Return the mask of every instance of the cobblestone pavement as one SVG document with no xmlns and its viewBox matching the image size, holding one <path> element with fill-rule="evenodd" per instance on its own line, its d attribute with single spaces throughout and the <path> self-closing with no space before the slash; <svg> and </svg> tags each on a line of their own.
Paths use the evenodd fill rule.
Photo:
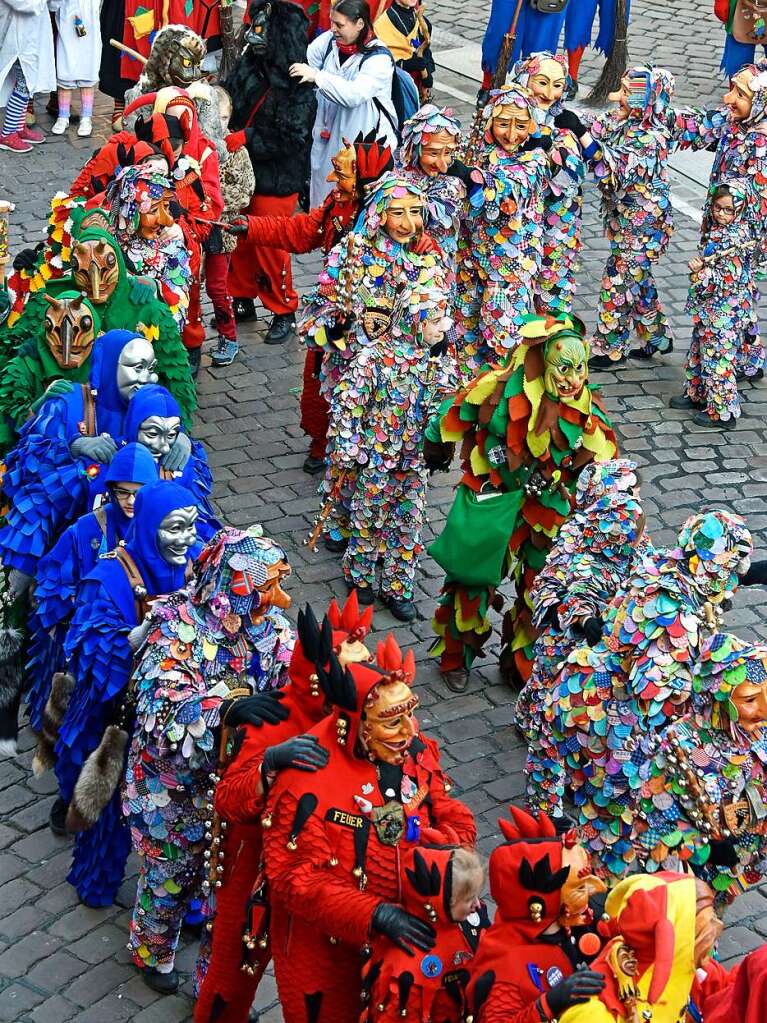
<svg viewBox="0 0 767 1023">
<path fill-rule="evenodd" d="M 130 964 L 125 944 L 135 878 L 128 878 L 113 909 L 93 910 L 80 906 L 66 880 L 70 842 L 53 837 L 46 826 L 54 788 L 50 775 L 34 781 L 30 773 L 32 737 L 25 731 L 17 760 L 0 760 L 0 1021 L 103 1023 L 172 1023 L 191 1019 L 189 975 L 195 947 L 187 944 L 178 959 L 187 978 L 179 996 L 159 999 L 145 987 Z M 655 542 L 669 542 L 686 515 L 707 505 L 722 505 L 745 515 L 765 557 L 767 474 L 767 385 L 746 388 L 743 418 L 735 434 L 706 432 L 691 426 L 687 415 L 666 408 L 668 397 L 680 389 L 682 357 L 689 338 L 689 322 L 683 311 L 686 289 L 685 265 L 694 252 L 697 229 L 692 220 L 677 212 L 677 231 L 658 274 L 660 289 L 677 336 L 677 351 L 648 368 L 635 364 L 600 379 L 625 452 L 637 458 L 643 469 L 642 495 Z M 301 544 L 316 511 L 315 483 L 301 471 L 306 445 L 297 421 L 302 354 L 295 338 L 277 348 L 262 345 L 263 320 L 243 333 L 243 354 L 231 368 L 200 373 L 200 409 L 194 433 L 205 442 L 216 482 L 215 498 L 223 518 L 240 527 L 257 520 L 288 549 L 294 572 L 290 586 L 295 608 L 310 600 L 318 610 L 344 591 L 337 559 L 324 551 L 310 556 Z M 425 558 L 416 592 L 420 618 L 412 627 L 401 627 L 382 609 L 376 611 L 377 629 L 393 629 L 400 643 L 416 650 L 422 725 L 441 741 L 447 766 L 478 818 L 481 848 L 488 853 L 497 840 L 496 816 L 523 791 L 523 749 L 513 728 L 511 695 L 498 676 L 492 645 L 487 662 L 474 673 L 467 694 L 456 697 L 445 690 L 426 654 L 430 636 L 429 619 L 441 579 L 437 567 Z M 95 143 L 77 139 L 51 137 L 26 158 L 0 153 L 0 196 L 17 202 L 12 231 L 13 248 L 38 240 L 52 191 L 69 183 Z M 741 896 L 729 912 L 721 950 L 724 960 L 734 959 L 767 939 L 767 885 Z M 591 324 L 606 246 L 598 228 L 594 190 L 588 189 L 579 298 L 580 311 Z M 759 589 L 739 594 L 727 625 L 749 639 L 760 633 L 767 595 Z M 436 477 L 429 496 L 430 531 L 438 530 L 450 502 L 456 475 Z M 456 22 L 450 12 L 466 9 L 458 0 L 431 0 L 439 22 L 470 37 L 473 25 Z M 263 1023 L 281 1021 L 273 980 L 267 976 L 257 997 Z M 298 288 L 309 287 L 320 264 L 315 256 L 295 261 Z M 689 22 L 689 12 L 708 7 L 700 0 L 680 2 L 675 27 Z M 636 0 L 634 9 L 640 12 L 672 5 Z M 104 106 L 96 124 L 105 133 Z M 442 81 L 460 85 L 459 79 L 439 74 Z"/>
</svg>

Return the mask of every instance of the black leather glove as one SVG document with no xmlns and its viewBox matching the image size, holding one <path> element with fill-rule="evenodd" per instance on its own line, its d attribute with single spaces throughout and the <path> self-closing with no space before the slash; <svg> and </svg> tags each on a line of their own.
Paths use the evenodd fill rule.
<svg viewBox="0 0 767 1023">
<path fill-rule="evenodd" d="M 570 110 L 564 109 L 554 118 L 554 123 L 557 128 L 570 131 L 579 139 L 584 135 L 588 133 L 588 128 L 574 112 Z"/>
<path fill-rule="evenodd" d="M 552 604 L 547 609 L 543 617 L 540 622 L 541 627 L 547 626 L 551 626 L 559 630 L 561 626 L 558 614 L 558 609 L 556 604 Z"/>
<path fill-rule="evenodd" d="M 753 561 L 747 572 L 740 580 L 740 585 L 767 585 L 767 560 Z"/>
<path fill-rule="evenodd" d="M 477 108 L 484 108 L 488 102 L 490 93 L 490 90 L 482 87 L 478 91 L 476 101 Z"/>
<path fill-rule="evenodd" d="M 43 243 L 38 243 L 38 245 L 32 248 L 26 248 L 19 251 L 13 261 L 13 269 L 17 271 L 25 270 L 30 271 L 34 269 L 36 265 L 37 256 L 43 247 Z"/>
<path fill-rule="evenodd" d="M 430 356 L 435 357 L 441 357 L 445 355 L 449 348 L 449 342 L 446 337 L 431 346 L 429 350 Z"/>
<path fill-rule="evenodd" d="M 452 460 L 452 451 L 450 445 L 435 442 L 425 439 L 423 448 L 424 460 L 427 468 L 432 471 L 448 471 Z"/>
<path fill-rule="evenodd" d="M 739 862 L 739 858 L 734 843 L 729 839 L 712 839 L 710 842 L 710 850 L 709 862 L 717 866 L 728 868 L 733 868 L 737 866 Z"/>
<path fill-rule="evenodd" d="M 520 148 L 518 152 L 530 152 L 536 149 L 541 149 L 545 152 L 549 152 L 553 145 L 553 141 L 551 137 L 547 135 L 543 136 L 530 136 Z"/>
<path fill-rule="evenodd" d="M 277 772 L 286 768 L 293 768 L 309 772 L 314 772 L 327 764 L 329 756 L 327 749 L 321 745 L 315 736 L 305 734 L 293 738 L 267 749 L 263 759 L 263 767 L 268 772 Z"/>
<path fill-rule="evenodd" d="M 285 694 L 280 691 L 274 691 L 241 698 L 222 701 L 220 716 L 221 721 L 228 726 L 234 726 L 242 724 L 250 724 L 256 727 L 261 727 L 264 723 L 273 724 L 286 720 L 289 716 L 289 710 L 281 705 L 280 701 L 284 699 Z"/>
<path fill-rule="evenodd" d="M 454 159 L 447 171 L 447 175 L 455 177 L 463 182 L 467 189 L 474 183 L 471 179 L 471 169 L 460 160 Z"/>
<path fill-rule="evenodd" d="M 604 624 L 600 616 L 595 616 L 585 620 L 582 626 L 584 636 L 589 646 L 594 646 L 599 642 L 603 634 Z"/>
<path fill-rule="evenodd" d="M 346 317 L 337 321 L 330 327 L 326 327 L 326 336 L 329 341 L 336 341 L 343 337 L 350 329 L 354 321 L 354 317 Z"/>
<path fill-rule="evenodd" d="M 172 199 L 169 203 L 169 211 L 174 220 L 178 220 L 184 211 L 182 206 L 176 199 Z"/>
<path fill-rule="evenodd" d="M 578 969 L 548 991 L 546 997 L 552 1013 L 556 1016 L 560 1015 L 564 1010 L 578 1004 L 586 1003 L 591 996 L 598 995 L 604 987 L 605 979 L 601 974 L 586 968 Z"/>
<path fill-rule="evenodd" d="M 427 61 L 423 56 L 415 55 L 412 57 L 398 61 L 398 66 L 411 73 L 417 73 L 427 69 L 428 66 Z"/>
<path fill-rule="evenodd" d="M 394 944 L 410 956 L 414 955 L 412 946 L 426 953 L 434 947 L 436 940 L 436 933 L 430 925 L 407 912 L 399 905 L 382 903 L 375 909 L 372 919 L 372 929 L 385 936 Z"/>
</svg>

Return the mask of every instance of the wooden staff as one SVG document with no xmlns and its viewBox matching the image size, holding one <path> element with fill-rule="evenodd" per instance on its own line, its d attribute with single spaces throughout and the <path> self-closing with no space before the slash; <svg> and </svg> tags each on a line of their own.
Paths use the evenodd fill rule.
<svg viewBox="0 0 767 1023">
<path fill-rule="evenodd" d="M 233 0 L 220 0 L 220 8 L 219 13 L 220 19 L 222 46 L 222 56 L 219 77 L 222 82 L 232 73 L 239 54 L 238 35 L 235 29 L 234 20 Z"/>
<path fill-rule="evenodd" d="M 13 212 L 15 208 L 14 204 L 6 200 L 0 200 L 0 286 L 5 282 L 6 267 L 10 258 L 8 238 L 9 214 Z"/>
<path fill-rule="evenodd" d="M 137 51 L 117 40 L 110 38 L 110 45 L 140 61 L 144 65 L 146 65 L 148 58 L 145 57 Z"/>
<path fill-rule="evenodd" d="M 316 552 L 319 538 L 323 531 L 325 523 L 332 511 L 337 501 L 348 474 L 346 471 L 342 471 L 329 496 L 321 508 L 316 518 L 311 533 L 303 540 L 303 545 L 308 547 L 311 552 Z"/>
</svg>

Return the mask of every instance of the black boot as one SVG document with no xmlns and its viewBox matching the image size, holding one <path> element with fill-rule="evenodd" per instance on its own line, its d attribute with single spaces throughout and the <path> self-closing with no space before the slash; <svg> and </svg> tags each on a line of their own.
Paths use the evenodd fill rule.
<svg viewBox="0 0 767 1023">
<path fill-rule="evenodd" d="M 414 621 L 417 617 L 417 612 L 412 600 L 401 598 L 397 598 L 392 595 L 386 594 L 380 594 L 381 602 L 388 608 L 391 613 L 397 620 L 408 623 Z"/>
<path fill-rule="evenodd" d="M 66 820 L 68 809 L 68 804 L 59 796 L 52 806 L 49 815 L 49 826 L 52 833 L 59 837 L 63 837 L 67 835 Z"/>
<path fill-rule="evenodd" d="M 293 313 L 287 314 L 275 314 L 263 341 L 269 345 L 275 345 L 284 343 L 293 332 L 295 327 L 295 317 Z"/>
<path fill-rule="evenodd" d="M 236 322 L 242 322 L 255 321 L 258 317 L 253 299 L 247 298 L 234 298 L 233 303 L 234 315 Z"/>
<path fill-rule="evenodd" d="M 201 359 L 202 350 L 201 346 L 196 348 L 187 349 L 187 354 L 191 372 L 193 379 L 197 378 L 199 372 Z"/>
<path fill-rule="evenodd" d="M 173 994 L 178 990 L 179 984 L 179 976 L 176 970 L 174 969 L 166 973 L 162 973 L 153 968 L 142 968 L 141 973 L 143 981 L 150 988 L 161 995 Z"/>
<path fill-rule="evenodd" d="M 308 474 L 313 475 L 323 471 L 325 467 L 325 462 L 324 458 L 317 458 L 310 453 L 305 460 L 302 466 L 303 471 Z"/>
</svg>

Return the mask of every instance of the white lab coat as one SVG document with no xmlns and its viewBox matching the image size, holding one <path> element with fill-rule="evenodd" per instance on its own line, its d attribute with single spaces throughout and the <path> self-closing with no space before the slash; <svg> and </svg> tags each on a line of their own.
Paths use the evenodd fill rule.
<svg viewBox="0 0 767 1023">
<path fill-rule="evenodd" d="M 56 69 L 58 84 L 65 88 L 98 84 L 102 45 L 100 27 L 100 0 L 53 0 L 48 5 L 55 11 L 58 33 L 56 44 Z M 79 14 L 86 29 L 86 34 L 83 38 L 76 34 L 74 18 Z"/>
<path fill-rule="evenodd" d="M 343 147 L 343 138 L 352 143 L 360 132 L 364 135 L 376 127 L 378 136 L 388 141 L 394 151 L 397 144 L 395 128 L 372 100 L 376 97 L 386 109 L 396 125 L 397 116 L 390 98 L 394 62 L 386 53 L 374 54 L 363 61 L 363 54 L 353 54 L 341 65 L 335 41 L 327 50 L 333 37 L 329 30 L 316 38 L 307 49 L 307 64 L 319 69 L 316 84 L 318 105 L 313 133 L 310 201 L 312 209 L 321 204 L 334 186 L 325 180 L 332 169 L 332 159 Z M 373 38 L 369 45 L 383 45 Z"/>
<path fill-rule="evenodd" d="M 53 36 L 46 0 L 0 0 L 0 106 L 5 105 L 13 85 L 13 80 L 9 76 L 16 59 L 20 61 L 30 94 L 55 90 L 56 82 Z"/>
</svg>

